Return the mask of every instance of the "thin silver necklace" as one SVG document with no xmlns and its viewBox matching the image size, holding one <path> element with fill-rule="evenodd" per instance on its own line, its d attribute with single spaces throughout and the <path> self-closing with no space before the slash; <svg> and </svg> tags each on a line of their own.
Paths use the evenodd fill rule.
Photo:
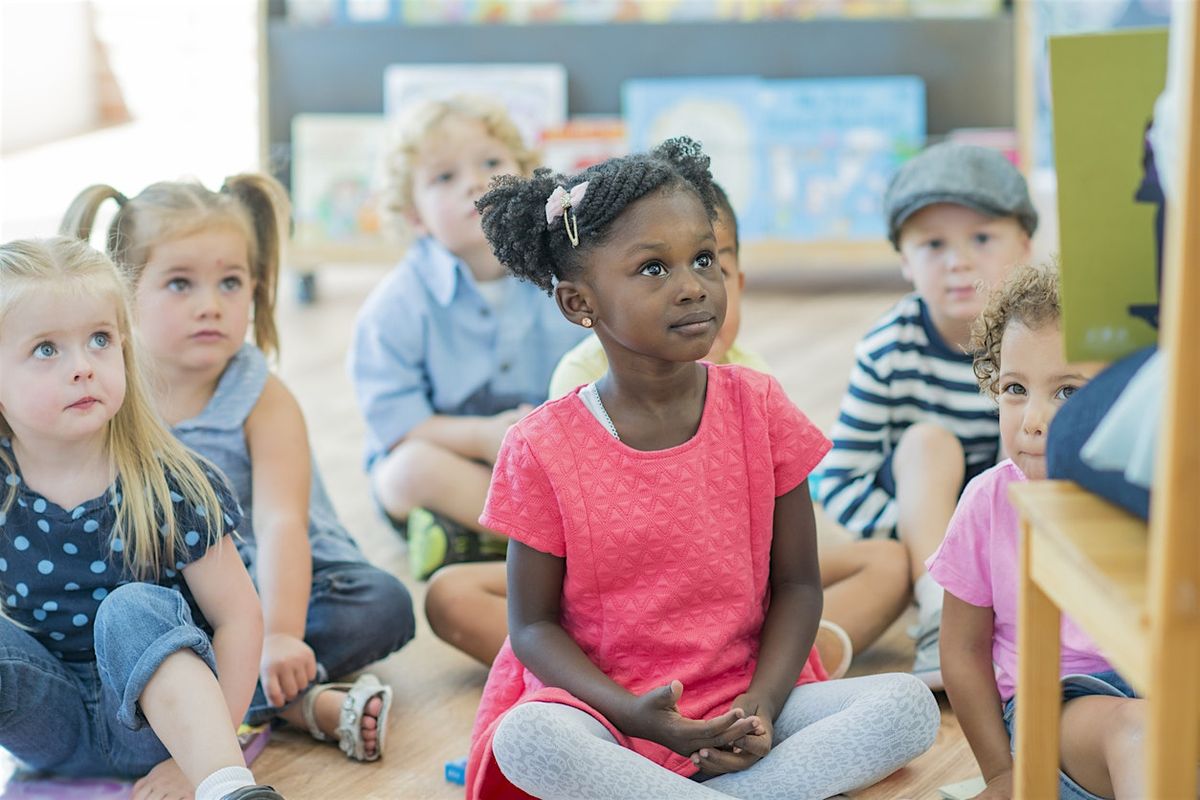
<svg viewBox="0 0 1200 800">
<path fill-rule="evenodd" d="M 597 385 L 593 382 L 589 387 L 596 402 L 596 405 L 602 417 L 601 422 L 612 436 L 619 441 L 620 437 L 615 427 L 602 402 Z"/>
</svg>

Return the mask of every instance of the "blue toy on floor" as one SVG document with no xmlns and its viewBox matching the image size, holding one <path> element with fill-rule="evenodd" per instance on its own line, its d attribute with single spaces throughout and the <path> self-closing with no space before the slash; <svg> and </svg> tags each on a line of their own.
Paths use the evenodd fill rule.
<svg viewBox="0 0 1200 800">
<path fill-rule="evenodd" d="M 444 770 L 445 780 L 449 782 L 460 786 L 465 785 L 465 775 L 467 759 L 466 757 L 452 761 L 446 762 Z"/>
</svg>

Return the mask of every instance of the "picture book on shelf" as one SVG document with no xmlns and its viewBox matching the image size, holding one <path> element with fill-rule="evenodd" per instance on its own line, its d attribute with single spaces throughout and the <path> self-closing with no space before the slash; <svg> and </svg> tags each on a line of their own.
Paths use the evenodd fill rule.
<svg viewBox="0 0 1200 800">
<path fill-rule="evenodd" d="M 386 139 L 386 124 L 383 116 L 376 114 L 298 114 L 293 118 L 292 133 L 291 185 L 295 226 L 293 241 L 300 249 L 332 246 L 346 250 L 378 243 L 382 233 L 382 214 L 379 202 L 382 176 L 381 161 Z"/>
<path fill-rule="evenodd" d="M 1156 100 L 1166 83 L 1167 33 L 1163 28 L 1050 38 L 1050 48 L 1054 111 L 1054 147 L 1057 173 L 1061 287 L 1066 355 L 1070 361 L 1114 360 L 1156 342 L 1159 249 L 1157 216 L 1161 207 L 1148 187 L 1147 133 Z"/>
<path fill-rule="evenodd" d="M 629 80 L 623 87 L 622 108 L 628 125 L 630 150 L 644 150 L 671 136 L 687 135 L 700 141 L 712 159 L 712 172 L 728 193 L 739 216 L 739 227 L 745 240 L 776 239 L 802 241 L 883 239 L 886 233 L 881 211 L 882 196 L 889 180 L 904 160 L 919 150 L 925 141 L 925 94 L 922 80 L 912 76 L 768 80 L 752 77 Z"/>
</svg>

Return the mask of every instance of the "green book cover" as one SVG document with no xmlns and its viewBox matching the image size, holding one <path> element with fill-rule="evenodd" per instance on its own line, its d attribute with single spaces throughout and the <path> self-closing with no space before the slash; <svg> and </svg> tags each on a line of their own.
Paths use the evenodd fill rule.
<svg viewBox="0 0 1200 800">
<path fill-rule="evenodd" d="M 1134 199 L 1142 185 L 1145 131 L 1152 117 L 1154 103 L 1166 83 L 1167 35 L 1166 29 L 1144 29 L 1098 34 L 1052 37 L 1049 42 L 1053 104 L 1054 147 L 1057 172 L 1064 337 L 1068 361 L 1114 360 L 1156 341 L 1158 332 L 1148 319 L 1156 319 L 1158 245 L 1155 233 L 1156 205 Z"/>
</svg>

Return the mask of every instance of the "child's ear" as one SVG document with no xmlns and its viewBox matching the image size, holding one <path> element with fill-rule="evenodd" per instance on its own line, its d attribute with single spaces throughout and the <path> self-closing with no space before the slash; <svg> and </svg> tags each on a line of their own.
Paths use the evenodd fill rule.
<svg viewBox="0 0 1200 800">
<path fill-rule="evenodd" d="M 574 281 L 564 280 L 557 283 L 555 289 L 555 299 L 563 315 L 574 324 L 590 328 L 595 323 L 595 313 L 587 287 Z M 588 325 L 583 322 L 584 318 L 589 320 Z"/>
<path fill-rule="evenodd" d="M 903 278 L 909 283 L 913 283 L 913 274 L 907 258 L 902 249 L 899 253 L 901 264 L 901 273 Z"/>
<path fill-rule="evenodd" d="M 417 237 L 423 237 L 429 234 L 429 230 L 423 223 L 416 210 L 411 208 L 403 212 L 402 216 L 406 223 Z"/>
<path fill-rule="evenodd" d="M 1033 239 L 1028 233 L 1022 232 L 1023 238 L 1022 263 L 1029 263 L 1032 261 L 1033 247 Z"/>
</svg>

